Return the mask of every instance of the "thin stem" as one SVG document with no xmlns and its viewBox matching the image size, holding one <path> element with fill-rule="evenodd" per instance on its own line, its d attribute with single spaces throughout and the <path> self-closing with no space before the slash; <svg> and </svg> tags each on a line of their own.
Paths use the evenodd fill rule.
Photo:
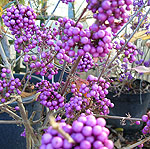
<svg viewBox="0 0 150 149">
<path fill-rule="evenodd" d="M 18 121 L 8 120 L 0 120 L 0 124 L 22 124 L 23 122 L 22 121 Z"/>
<path fill-rule="evenodd" d="M 75 25 L 76 26 L 86 11 L 88 7 L 88 4 L 83 10 Z"/>
<path fill-rule="evenodd" d="M 136 143 L 131 145 L 132 146 L 126 147 L 122 148 L 124 149 L 130 149 L 134 148 L 139 145 L 142 144 L 143 144 L 148 141 L 150 140 L 150 137 L 148 137 Z"/>
<path fill-rule="evenodd" d="M 10 110 L 5 107 L 0 107 L 1 110 L 7 113 L 13 118 L 17 120 L 21 120 L 21 117 L 16 114 Z"/>
<path fill-rule="evenodd" d="M 16 101 L 18 99 L 16 98 L 13 99 L 7 102 L 0 104 L 0 107 L 3 107 Z"/>
<path fill-rule="evenodd" d="M 23 120 L 23 123 L 25 127 L 26 131 L 26 132 L 30 133 L 31 136 L 35 144 L 38 144 L 39 142 L 35 135 L 32 127 L 31 126 L 30 122 L 27 117 L 25 109 L 23 104 L 22 101 L 21 97 L 18 97 L 17 99 L 18 105 L 20 109 L 20 113 Z"/>
<path fill-rule="evenodd" d="M 98 82 L 97 80 L 98 83 L 100 79 L 101 78 L 103 73 L 104 73 L 105 69 L 105 67 L 107 64 L 111 54 L 111 52 L 110 52 L 107 59 L 101 72 L 98 78 Z"/>
<path fill-rule="evenodd" d="M 85 1 L 85 0 L 80 4 L 80 5 L 75 13 L 76 15 L 80 9 Z"/>
<path fill-rule="evenodd" d="M 31 76 L 33 72 L 34 71 L 30 71 L 30 73 L 27 80 L 21 93 L 25 91 L 26 88 Z"/>
<path fill-rule="evenodd" d="M 58 82 L 61 84 L 63 77 L 67 64 L 66 60 L 63 65 L 63 67 L 59 78 Z"/>
<path fill-rule="evenodd" d="M 132 121 L 141 121 L 142 123 L 142 119 L 138 118 L 134 118 L 124 117 L 117 116 L 103 115 L 94 115 L 97 117 L 102 117 L 108 119 L 116 119 L 123 120 L 121 119 Z"/>
<path fill-rule="evenodd" d="M 145 5 L 147 2 L 147 0 L 140 8 L 137 12 L 136 10 L 136 12 L 129 20 L 123 27 L 116 35 L 113 39 L 113 40 L 125 29 L 123 28 L 127 28 L 126 27 L 133 19 L 141 10 Z"/>
<path fill-rule="evenodd" d="M 47 112 L 46 116 L 43 126 L 45 127 L 48 123 L 50 121 L 51 111 L 48 111 L 48 114 Z"/>
<path fill-rule="evenodd" d="M 58 53 L 59 52 L 55 53 L 55 55 L 44 65 L 46 66 L 51 62 L 52 62 Z"/>
<path fill-rule="evenodd" d="M 11 66 L 7 59 L 6 55 L 0 42 L 0 54 L 1 56 L 5 67 L 11 71 L 9 75 L 11 79 L 12 77 L 13 79 L 13 74 L 11 68 Z"/>
<path fill-rule="evenodd" d="M 139 28 L 142 23 L 150 11 L 150 8 L 139 23 L 136 28 L 127 41 L 120 50 L 114 57 L 111 61 L 110 63 L 109 61 L 109 63 L 105 68 L 106 71 L 107 69 L 118 56 L 119 55 L 121 54 L 125 47 L 134 35 Z"/>
<path fill-rule="evenodd" d="M 19 61 L 22 57 L 23 56 L 25 55 L 23 54 L 21 55 L 11 63 L 11 67 L 12 66 Z"/>
<path fill-rule="evenodd" d="M 57 8 L 61 0 L 59 0 L 56 5 L 54 9 L 46 22 L 45 25 L 46 26 L 53 16 L 53 15 Z"/>
<path fill-rule="evenodd" d="M 67 80 L 62 90 L 61 95 L 63 95 L 64 94 L 69 83 L 71 77 L 74 72 L 75 72 L 78 65 L 82 56 L 81 57 L 80 55 L 74 64 L 71 70 Z"/>
</svg>

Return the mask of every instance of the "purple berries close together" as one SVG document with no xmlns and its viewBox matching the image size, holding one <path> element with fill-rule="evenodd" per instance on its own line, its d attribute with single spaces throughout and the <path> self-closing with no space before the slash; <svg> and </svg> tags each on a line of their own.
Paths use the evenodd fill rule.
<svg viewBox="0 0 150 149">
<path fill-rule="evenodd" d="M 66 113 L 65 113 L 67 118 L 73 118 L 77 115 L 78 111 L 80 114 L 81 110 L 85 110 L 86 108 L 89 104 L 89 102 L 87 98 L 85 98 L 85 97 L 82 93 L 78 92 L 76 85 L 77 84 L 72 84 L 71 87 L 71 92 L 73 93 L 73 97 L 71 97 L 68 103 L 66 103 L 64 107 L 65 107 L 65 109 Z"/>
<path fill-rule="evenodd" d="M 98 24 L 94 23 L 95 24 L 92 24 L 89 28 L 92 33 L 91 36 L 91 43 L 89 53 L 94 57 L 105 57 L 107 54 L 108 56 L 108 54 L 112 48 L 112 45 L 111 40 L 112 42 L 111 32 L 109 30 L 108 31 L 106 27 L 103 27 Z M 89 46 L 85 47 L 88 48 L 89 48 Z"/>
<path fill-rule="evenodd" d="M 42 81 L 36 84 L 36 87 L 39 89 L 38 92 L 41 92 L 40 95 L 39 95 L 37 100 L 41 102 L 40 103 L 47 107 L 51 110 L 55 110 L 54 109 L 56 110 L 61 107 L 61 109 L 64 105 L 64 97 L 60 95 L 57 91 L 60 86 L 60 84 L 58 82 L 54 83 L 51 84 L 50 82 L 46 80 L 42 80 Z"/>
<path fill-rule="evenodd" d="M 35 46 L 33 47 L 29 46 L 29 45 L 31 38 L 33 35 L 36 28 L 36 27 L 34 19 L 36 18 L 36 14 L 34 13 L 33 9 L 28 6 L 26 7 L 22 5 L 18 5 L 17 7 L 13 6 L 10 8 L 8 8 L 6 9 L 7 13 L 2 16 L 3 19 L 6 26 L 12 31 L 12 35 L 15 35 L 16 40 L 15 41 L 15 50 L 19 53 L 22 51 L 20 50 L 24 50 L 24 46 L 27 45 L 29 49 L 36 47 Z M 36 41 L 34 40 L 34 42 L 38 42 Z"/>
<path fill-rule="evenodd" d="M 58 74 L 58 68 L 54 66 L 54 64 L 53 63 L 49 63 L 49 60 L 53 58 L 52 54 L 49 50 L 48 52 L 41 52 L 41 56 L 40 60 L 36 55 L 29 56 L 31 55 L 26 54 L 24 57 L 24 63 L 25 61 L 27 65 L 30 65 L 30 68 L 31 70 L 34 69 L 36 74 L 38 75 L 39 74 L 42 76 L 48 77 L 49 80 L 51 80 L 54 75 Z"/>
<path fill-rule="evenodd" d="M 83 95 L 80 93 L 75 93 L 78 94 L 73 97 L 71 97 L 69 102 L 65 104 L 64 108 L 65 107 L 66 114 L 65 112 L 67 118 L 74 118 L 79 111 L 80 113 L 82 109 L 83 110 L 89 105 L 89 101 L 85 98 L 81 96 Z"/>
<path fill-rule="evenodd" d="M 106 121 L 102 118 L 97 118 L 97 119 L 92 115 L 90 115 L 86 116 L 85 114 L 81 114 L 81 115 L 78 119 L 73 122 L 72 126 L 68 125 L 65 123 L 60 123 L 60 127 L 72 137 L 75 142 L 74 144 L 69 143 L 65 138 L 50 126 L 47 130 L 45 134 L 42 136 L 41 145 L 40 149 L 52 149 L 56 148 L 70 149 L 74 148 L 75 149 L 113 149 L 113 145 L 114 146 L 112 141 L 108 139 L 109 131 L 105 126 L 106 125 Z"/>
<path fill-rule="evenodd" d="M 82 72 L 86 72 L 94 66 L 94 61 L 89 53 L 85 53 L 84 57 L 83 55 L 79 63 L 77 68 Z M 73 61 L 77 59 L 78 56 L 76 55 Z"/>
<path fill-rule="evenodd" d="M 35 14 L 33 9 L 28 6 L 26 7 L 22 5 L 18 5 L 17 7 L 13 6 L 11 8 L 7 8 L 6 11 L 8 12 L 4 15 L 2 17 L 6 26 L 11 30 L 13 35 L 17 34 L 17 35 L 21 34 L 21 30 L 19 29 L 23 29 L 25 31 L 29 31 L 35 27 L 35 24 L 34 19 L 36 18 L 36 14 Z M 20 40 L 22 40 L 21 37 Z"/>
<path fill-rule="evenodd" d="M 136 61 L 136 57 L 134 57 L 138 54 L 138 50 L 137 52 L 136 47 L 133 43 L 129 42 L 125 47 L 123 50 L 124 51 L 124 55 L 122 56 L 123 58 L 123 62 L 128 63 L 126 62 L 132 63 Z M 114 48 L 118 51 L 121 50 L 121 49 L 124 45 L 125 44 L 125 40 L 120 40 L 120 43 L 116 42 L 114 43 L 116 44 Z"/>
<path fill-rule="evenodd" d="M 100 113 L 101 114 L 109 114 L 109 108 L 107 107 L 114 107 L 114 105 L 109 99 L 105 98 L 108 93 L 108 89 L 110 85 L 110 83 L 105 81 L 105 79 L 101 78 L 100 78 L 98 82 L 98 78 L 93 76 L 94 75 L 89 75 L 87 79 L 87 80 L 89 83 L 89 85 L 83 84 L 82 83 L 80 90 L 79 88 L 79 92 L 81 92 L 83 94 L 87 93 L 86 97 L 91 99 L 90 100 L 94 99 L 93 106 L 99 105 L 97 106 Z"/>
<path fill-rule="evenodd" d="M 150 132 L 150 112 L 148 112 L 147 115 L 143 115 L 142 117 L 142 121 L 145 122 L 146 122 L 146 127 L 145 125 L 142 131 L 143 134 L 149 134 Z"/>
<path fill-rule="evenodd" d="M 98 78 L 93 76 L 94 75 L 89 75 L 87 79 L 87 80 L 89 83 L 88 87 L 86 84 L 82 84 L 80 89 L 79 90 L 80 92 L 84 94 L 87 93 L 88 93 L 87 96 L 89 98 L 93 97 L 97 100 L 101 99 L 99 98 L 104 98 L 106 94 L 107 95 L 108 94 L 108 90 L 107 89 L 109 86 L 110 85 L 108 81 L 107 83 L 102 77 L 99 81 L 100 82 L 96 82 L 98 81 Z"/>
<path fill-rule="evenodd" d="M 110 27 L 112 30 L 112 32 L 116 33 L 117 31 L 121 29 L 121 28 L 128 20 L 128 15 L 127 11 L 131 10 L 130 5 L 132 4 L 132 0 L 105 0 L 101 1 L 97 0 L 86 0 L 88 4 L 88 9 L 92 11 L 94 13 L 93 16 L 99 22 L 101 26 L 108 27 Z"/>
<path fill-rule="evenodd" d="M 54 130 L 51 125 L 46 131 L 46 133 L 42 136 L 40 149 L 58 149 L 62 148 L 71 149 L 73 145 L 74 144 L 69 143 L 62 135 L 57 132 L 57 130 Z M 63 122 L 61 122 L 60 124 L 59 122 L 59 127 L 61 127 L 66 133 L 71 134 L 72 132 L 72 127 L 69 125 Z"/>
<path fill-rule="evenodd" d="M 59 52 L 57 55 L 57 57 L 59 60 L 63 60 L 62 59 L 70 63 L 73 61 L 69 59 L 71 58 L 69 57 L 74 57 L 75 55 L 74 47 L 78 47 L 77 55 L 79 56 L 83 56 L 86 54 L 84 53 L 89 53 L 94 57 L 104 57 L 109 53 L 112 48 L 111 39 L 112 41 L 111 34 L 106 28 L 100 27 L 96 24 L 94 24 L 88 29 L 83 30 L 83 26 L 81 23 L 77 23 L 76 27 L 75 25 L 75 21 L 74 21 L 70 19 L 64 18 L 58 20 L 60 24 L 59 31 L 60 34 L 64 33 L 61 40 L 63 41 L 57 41 L 57 45 L 55 48 L 55 50 Z"/>
<path fill-rule="evenodd" d="M 2 103 L 6 102 L 9 98 L 10 100 L 10 96 L 13 94 L 18 93 L 16 94 L 21 94 L 21 92 L 18 88 L 21 86 L 21 82 L 20 82 L 19 78 L 13 79 L 15 78 L 11 78 L 10 80 L 8 79 L 6 74 L 9 74 L 10 72 L 10 70 L 5 68 L 3 68 L 2 71 L 1 75 L 2 79 L 0 81 L 0 96 L 2 97 L 1 100 Z"/>
</svg>

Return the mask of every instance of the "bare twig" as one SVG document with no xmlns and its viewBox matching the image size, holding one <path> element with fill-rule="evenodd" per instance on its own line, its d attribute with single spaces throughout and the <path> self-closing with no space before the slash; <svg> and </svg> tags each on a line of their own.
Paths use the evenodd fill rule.
<svg viewBox="0 0 150 149">
<path fill-rule="evenodd" d="M 13 76 L 10 63 L 8 61 L 2 46 L 0 42 L 0 54 L 1 56 L 5 67 L 11 71 L 9 75 L 11 79 L 12 77 L 13 79 Z"/>
<path fill-rule="evenodd" d="M 133 19 L 141 10 L 145 5 L 147 2 L 147 0 L 140 8 L 137 12 L 136 10 L 136 12 L 129 20 L 123 27 L 117 34 L 113 39 L 113 40 L 122 32 Z"/>
<path fill-rule="evenodd" d="M 63 65 L 63 67 L 59 78 L 58 82 L 61 84 L 65 70 L 67 66 L 67 62 L 65 61 Z"/>
<path fill-rule="evenodd" d="M 21 117 L 16 114 L 10 110 L 5 107 L 0 107 L 1 110 L 7 113 L 13 118 L 17 120 L 21 120 Z"/>
<path fill-rule="evenodd" d="M 31 126 L 29 119 L 27 117 L 25 109 L 20 96 L 19 98 L 18 96 L 17 100 L 20 111 L 21 116 L 23 120 L 23 123 L 25 127 L 26 131 L 27 134 L 28 132 L 31 136 L 34 142 L 34 144 L 39 144 L 39 142 L 36 136 L 35 135 L 35 134 L 32 127 Z"/>
<path fill-rule="evenodd" d="M 127 41 L 120 50 L 113 58 L 108 64 L 105 68 L 106 71 L 107 69 L 107 68 L 111 66 L 112 62 L 117 58 L 118 58 L 118 55 L 120 55 L 124 49 L 125 47 L 134 35 L 139 28 L 142 23 L 150 11 L 150 8 L 139 23 L 136 28 Z"/>
<path fill-rule="evenodd" d="M 3 107 L 16 101 L 18 99 L 16 98 L 13 99 L 7 102 L 0 104 L 0 107 Z"/>
<path fill-rule="evenodd" d="M 20 121 L 8 120 L 0 120 L 0 124 L 22 124 L 24 122 Z"/>
<path fill-rule="evenodd" d="M 62 90 L 61 95 L 63 95 L 64 94 L 67 87 L 69 83 L 71 77 L 74 72 L 75 72 L 79 62 L 80 62 L 81 56 L 79 56 L 72 68 L 66 82 Z"/>
<path fill-rule="evenodd" d="M 50 116 L 50 123 L 53 129 L 57 130 L 64 138 L 68 140 L 69 143 L 75 143 L 75 142 L 68 133 L 67 133 L 62 129 L 61 128 L 59 125 L 60 124 L 56 122 L 54 117 L 52 116 Z"/>
<path fill-rule="evenodd" d="M 57 8 L 61 0 L 58 0 L 58 1 L 54 9 L 46 22 L 45 25 L 46 26 L 53 16 L 53 15 Z"/>
<path fill-rule="evenodd" d="M 86 11 L 88 7 L 88 4 L 83 10 L 83 11 L 80 16 L 76 22 L 75 26 L 76 26 Z"/>
<path fill-rule="evenodd" d="M 116 119 L 123 120 L 121 119 L 132 121 L 141 121 L 142 123 L 142 119 L 138 118 L 134 118 L 126 117 L 115 116 L 103 115 L 94 115 L 97 117 L 102 117 L 108 119 Z"/>
<path fill-rule="evenodd" d="M 130 149 L 134 148 L 139 145 L 142 144 L 143 144 L 148 141 L 150 140 L 150 137 L 148 137 L 136 143 L 131 145 L 132 146 L 126 147 L 122 148 L 124 149 Z"/>
</svg>

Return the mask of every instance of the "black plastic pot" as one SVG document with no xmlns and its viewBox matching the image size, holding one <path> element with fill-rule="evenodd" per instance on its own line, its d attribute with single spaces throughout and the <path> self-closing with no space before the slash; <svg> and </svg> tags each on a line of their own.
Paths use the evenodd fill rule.
<svg viewBox="0 0 150 149">
<path fill-rule="evenodd" d="M 26 139 L 24 137 L 20 136 L 23 131 L 24 131 L 24 127 L 23 125 L 9 124 L 0 124 L 0 148 L 3 149 L 26 149 Z M 25 109 L 28 111 L 28 115 L 31 116 L 32 112 L 35 111 L 36 111 L 36 116 L 35 114 L 34 120 L 38 120 L 40 117 L 40 112 L 42 108 L 42 107 L 39 102 L 34 102 L 27 104 L 23 104 L 25 105 Z M 0 120 L 14 120 L 6 113 L 0 113 Z M 36 84 L 36 83 L 41 81 L 41 79 L 37 77 L 33 76 L 32 77 L 30 81 L 30 82 Z M 26 98 L 23 98 L 23 102 L 27 102 L 32 100 L 34 96 L 35 95 Z M 23 78 L 23 74 L 15 74 L 14 77 L 17 78 L 21 79 Z M 17 105 L 17 103 L 15 102 L 9 105 L 12 107 L 18 106 Z M 33 126 L 35 129 L 38 128 L 39 124 L 37 124 Z M 19 113 L 20 112 L 16 113 L 19 114 Z"/>
<path fill-rule="evenodd" d="M 107 98 L 111 99 L 111 102 L 114 103 L 114 108 L 110 108 L 110 114 L 108 115 L 117 116 L 121 116 L 126 117 L 128 113 L 130 114 L 132 118 L 141 118 L 142 116 L 142 115 L 146 114 L 148 107 L 150 99 L 150 93 L 141 94 L 121 94 L 120 97 L 113 97 L 114 95 L 113 93 L 109 93 L 107 96 Z M 122 125 L 120 124 L 120 120 L 112 119 L 108 119 L 107 122 L 112 125 L 118 128 L 122 128 L 127 132 L 129 132 L 131 130 L 135 131 L 133 130 L 141 129 L 143 124 L 138 125 L 134 124 L 132 126 L 130 121 L 126 121 L 126 125 Z"/>
</svg>

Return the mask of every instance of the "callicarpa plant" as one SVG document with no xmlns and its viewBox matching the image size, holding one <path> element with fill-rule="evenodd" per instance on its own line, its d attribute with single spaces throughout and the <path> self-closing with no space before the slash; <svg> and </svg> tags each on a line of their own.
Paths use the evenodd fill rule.
<svg viewBox="0 0 150 149">
<path fill-rule="evenodd" d="M 86 0 L 86 5 L 79 17 L 75 19 L 64 17 L 59 17 L 53 22 L 55 27 L 47 26 L 48 22 L 43 23 L 39 26 L 35 23 L 38 16 L 32 7 L 20 4 L 18 1 L 13 1 L 3 9 L 2 21 L 14 40 L 14 47 L 16 51 L 20 56 L 14 61 L 9 60 L 6 55 L 6 49 L 0 44 L 1 69 L 0 80 L 0 109 L 2 113 L 8 113 L 13 119 L 9 121 L 7 120 L 0 120 L 0 124 L 10 124 L 23 125 L 25 129 L 20 135 L 26 138 L 26 148 L 53 149 L 115 149 L 113 141 L 109 137 L 110 131 L 107 126 L 105 118 L 116 119 L 125 119 L 133 122 L 139 125 L 140 121 L 147 122 L 142 131 L 143 134 L 149 134 L 150 130 L 150 113 L 144 115 L 140 118 L 122 117 L 109 115 L 111 108 L 115 108 L 114 103 L 106 96 L 115 88 L 116 94 L 119 95 L 123 92 L 133 92 L 131 85 L 136 78 L 137 72 L 150 74 L 150 63 L 144 59 L 141 62 L 137 57 L 145 54 L 138 48 L 136 42 L 132 40 L 136 33 L 146 28 L 145 36 L 148 40 L 148 29 L 149 25 L 142 22 L 148 20 L 148 14 L 150 9 L 146 7 L 150 1 L 144 1 L 140 2 L 129 0 Z M 23 94 L 28 91 L 33 92 L 34 95 L 28 104 L 35 104 L 39 103 L 41 106 L 39 119 L 33 120 L 36 111 L 32 111 L 28 118 L 28 112 L 25 105 Z M 22 78 L 14 77 L 14 69 L 15 65 L 21 58 L 26 68 L 26 71 Z M 86 29 L 80 21 L 87 11 L 92 12 L 92 18 L 96 21 Z M 146 137 L 142 140 L 126 148 L 133 148 L 137 146 L 141 148 L 145 142 L 150 140 L 150 137 Z M 33 74 L 42 78 L 39 82 L 32 84 Z M 120 84 L 121 89 L 116 87 L 115 80 L 111 78 L 115 76 Z M 69 4 L 74 4 L 74 0 L 62 0 L 62 3 Z M 1 37 L 1 42 L 8 34 L 3 29 Z M 86 80 L 80 78 L 85 71 L 89 74 Z M 88 73 L 94 69 L 98 70 L 98 76 Z M 135 17 L 139 18 L 137 22 L 131 23 Z M 120 32 L 125 32 L 124 36 L 120 36 Z M 15 107 L 11 106 L 13 102 L 17 103 Z M 38 128 L 34 128 L 33 124 L 38 124 Z M 146 91 L 149 92 L 150 88 L 146 86 Z M 53 14 L 48 18 L 47 22 L 52 18 Z M 124 30 L 130 28 L 130 33 Z M 57 82 L 54 78 L 59 75 Z M 146 8 L 147 12 L 141 11 Z M 67 77 L 62 77 L 67 73 Z"/>
</svg>

